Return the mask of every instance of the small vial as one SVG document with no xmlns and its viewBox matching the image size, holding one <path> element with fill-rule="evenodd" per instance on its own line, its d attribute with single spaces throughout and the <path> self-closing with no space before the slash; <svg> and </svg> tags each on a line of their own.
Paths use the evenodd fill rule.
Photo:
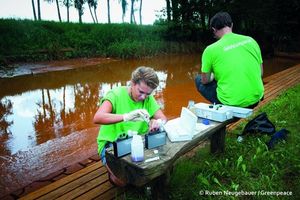
<svg viewBox="0 0 300 200">
<path fill-rule="evenodd" d="M 193 100 L 189 100 L 188 105 L 188 107 L 187 108 L 192 112 L 195 114 L 195 102 Z"/>
<path fill-rule="evenodd" d="M 190 109 L 194 107 L 195 103 L 193 100 L 189 100 L 188 105 L 188 107 L 186 108 Z"/>
</svg>

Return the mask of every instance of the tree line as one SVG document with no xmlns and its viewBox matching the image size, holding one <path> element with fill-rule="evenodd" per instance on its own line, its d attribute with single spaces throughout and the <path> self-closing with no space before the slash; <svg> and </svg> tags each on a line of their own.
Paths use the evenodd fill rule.
<svg viewBox="0 0 300 200">
<path fill-rule="evenodd" d="M 169 25 L 170 29 L 169 33 L 171 38 L 175 33 L 178 37 L 178 32 L 185 37 L 190 30 L 190 35 L 198 40 L 200 35 L 202 41 L 206 39 L 207 34 L 203 39 L 203 35 L 199 34 L 196 30 L 203 32 L 209 33 L 210 31 L 209 21 L 214 14 L 219 11 L 225 11 L 229 12 L 233 19 L 233 27 L 235 32 L 251 35 L 263 43 L 264 47 L 272 49 L 275 48 L 285 51 L 299 51 L 300 41 L 300 36 L 298 32 L 300 28 L 300 0 L 250 0 L 182 0 L 166 0 L 166 6 L 162 13 L 165 19 L 161 18 L 160 21 Z M 194 31 L 197 35 L 193 35 Z"/>
<path fill-rule="evenodd" d="M 77 10 L 78 14 L 79 23 L 82 23 L 82 16 L 84 13 L 84 4 L 87 4 L 89 9 L 90 14 L 94 23 L 98 23 L 98 19 L 96 10 L 98 6 L 98 2 L 101 0 L 43 0 L 46 2 L 50 3 L 54 3 L 55 1 L 55 5 L 57 9 L 57 13 L 59 21 L 60 22 L 62 22 L 61 14 L 60 10 L 60 6 L 63 6 L 67 11 L 67 22 L 71 21 L 70 20 L 70 8 L 73 7 Z M 131 5 L 130 10 L 130 23 L 132 24 L 136 24 L 137 22 L 135 16 L 135 4 L 139 2 L 139 21 L 141 25 L 142 23 L 142 12 L 143 0 L 130 0 Z M 41 0 L 32 0 L 32 7 L 34 19 L 35 21 L 40 20 L 38 21 L 42 20 L 41 15 L 42 12 L 41 7 Z M 118 0 L 118 3 L 121 5 L 122 9 L 122 21 L 124 24 L 124 18 L 127 11 L 129 5 L 129 1 L 127 0 Z M 107 22 L 111 24 L 111 21 L 110 0 L 106 0 L 107 6 Z"/>
<path fill-rule="evenodd" d="M 164 26 L 164 31 L 157 34 L 163 37 L 166 42 L 202 42 L 205 46 L 213 41 L 212 34 L 209 25 L 209 21 L 214 14 L 219 11 L 227 11 L 231 14 L 234 24 L 234 32 L 250 35 L 258 41 L 264 53 L 272 55 L 274 50 L 283 51 L 300 51 L 300 36 L 298 32 L 300 29 L 300 0 L 250 0 L 179 0 L 165 0 L 165 6 L 161 11 L 154 25 Z M 95 9 L 102 3 L 106 1 L 94 0 L 41 0 L 52 3 L 57 7 L 57 13 L 60 23 L 61 19 L 60 8 L 67 9 L 67 22 L 69 22 L 69 10 L 72 6 L 77 9 L 78 13 L 79 22 L 82 22 L 83 8 L 87 3 L 91 16 L 95 23 L 98 23 L 97 12 L 103 12 Z M 118 0 L 116 1 L 106 0 L 107 8 L 107 24 L 111 23 L 110 15 L 115 13 L 111 13 L 110 8 L 111 3 L 118 3 L 121 7 L 122 17 L 123 23 L 125 14 L 130 10 L 130 24 L 137 24 L 135 9 L 138 7 L 140 24 L 142 24 L 142 12 L 146 12 L 148 8 L 142 9 L 144 0 Z M 41 20 L 40 0 L 32 0 L 33 13 L 36 21 Z M 155 3 L 156 0 L 146 0 Z"/>
</svg>

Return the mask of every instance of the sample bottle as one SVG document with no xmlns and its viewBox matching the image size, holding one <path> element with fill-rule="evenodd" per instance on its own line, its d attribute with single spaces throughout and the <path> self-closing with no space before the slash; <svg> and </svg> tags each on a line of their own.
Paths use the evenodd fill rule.
<svg viewBox="0 0 300 200">
<path fill-rule="evenodd" d="M 142 137 L 140 135 L 134 134 L 133 137 L 131 144 L 131 155 L 132 161 L 137 162 L 143 161 L 144 159 L 144 145 L 142 139 Z"/>
<path fill-rule="evenodd" d="M 195 101 L 191 100 L 189 100 L 187 108 L 192 112 L 195 114 Z"/>
</svg>

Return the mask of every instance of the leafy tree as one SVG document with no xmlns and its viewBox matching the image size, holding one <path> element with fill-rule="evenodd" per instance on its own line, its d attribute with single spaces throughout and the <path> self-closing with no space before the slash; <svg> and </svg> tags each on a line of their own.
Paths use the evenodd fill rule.
<svg viewBox="0 0 300 200">
<path fill-rule="evenodd" d="M 173 22 L 177 23 L 178 21 L 179 23 L 179 3 L 178 1 L 180 0 L 171 0 L 171 4 L 172 10 L 171 8 L 172 12 L 172 18 Z"/>
<path fill-rule="evenodd" d="M 171 6 L 170 1 L 172 0 L 166 0 L 166 7 L 167 17 L 167 21 L 170 22 L 171 20 Z"/>
<path fill-rule="evenodd" d="M 135 17 L 134 14 L 134 4 L 135 0 L 131 0 L 131 8 L 130 21 L 131 25 L 132 23 L 136 23 Z"/>
<path fill-rule="evenodd" d="M 69 22 L 69 8 L 72 6 L 73 0 L 63 0 L 63 4 L 66 6 L 67 10 L 67 22 Z"/>
<path fill-rule="evenodd" d="M 91 8 L 94 7 L 94 3 L 96 2 L 96 6 L 97 8 L 97 0 L 96 1 L 94 0 L 87 0 L 87 1 L 89 8 L 90 13 L 94 23 L 96 23 L 96 12 L 95 14 L 95 18 L 92 12 Z M 94 12 L 95 10 L 96 8 L 94 8 Z"/>
<path fill-rule="evenodd" d="M 94 9 L 94 14 L 96 22 L 98 23 L 98 19 L 97 16 L 96 11 L 98 4 L 98 0 L 94 0 L 92 4 L 92 6 Z"/>
<path fill-rule="evenodd" d="M 82 23 L 82 16 L 84 12 L 83 11 L 83 4 L 87 1 L 85 0 L 74 0 L 74 5 L 78 12 L 79 18 L 79 23 Z"/>
<path fill-rule="evenodd" d="M 124 18 L 126 13 L 127 7 L 128 4 L 126 0 L 119 0 L 120 4 L 121 2 L 122 10 L 122 21 L 124 24 Z"/>
</svg>

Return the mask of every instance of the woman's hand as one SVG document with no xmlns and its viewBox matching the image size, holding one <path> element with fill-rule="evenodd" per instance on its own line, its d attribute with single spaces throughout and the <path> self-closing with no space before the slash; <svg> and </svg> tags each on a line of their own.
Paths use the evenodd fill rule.
<svg viewBox="0 0 300 200">
<path fill-rule="evenodd" d="M 150 132 L 156 131 L 160 129 L 165 123 L 165 121 L 161 119 L 151 119 L 150 122 L 149 126 Z"/>
</svg>

